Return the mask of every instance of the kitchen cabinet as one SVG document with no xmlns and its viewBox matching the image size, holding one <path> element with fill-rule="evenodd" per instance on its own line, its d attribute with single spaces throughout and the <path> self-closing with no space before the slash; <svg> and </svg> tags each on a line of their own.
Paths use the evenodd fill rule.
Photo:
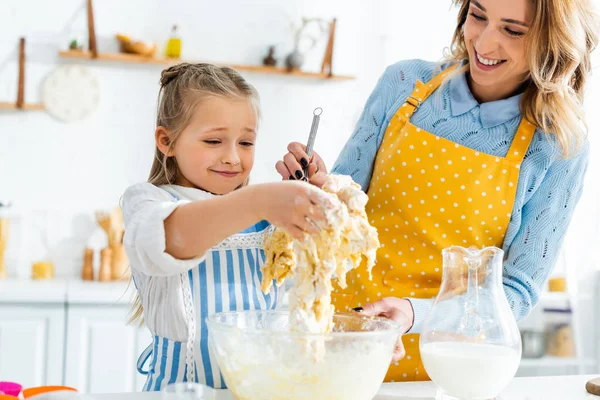
<svg viewBox="0 0 600 400">
<path fill-rule="evenodd" d="M 146 329 L 127 324 L 129 307 L 109 305 L 70 305 L 68 309 L 66 365 L 65 366 L 65 385 L 77 388 L 82 392 L 89 393 L 131 392 L 140 390 L 145 380 L 145 376 L 138 374 L 136 367 L 137 357 L 150 342 L 151 338 Z"/>
<path fill-rule="evenodd" d="M 27 387 L 42 385 L 65 385 L 73 387 L 84 393 L 131 392 L 140 390 L 145 382 L 145 376 L 137 373 L 136 364 L 138 356 L 152 340 L 147 328 L 127 324 L 133 289 L 125 282 L 104 283 L 57 279 L 50 281 L 10 280 L 0 281 L 0 380 L 16 381 Z"/>
<path fill-rule="evenodd" d="M 62 380 L 64 362 L 65 328 L 66 313 L 64 303 L 37 304 L 18 303 L 14 304 L 0 304 L 0 376 L 2 380 L 15 381 L 26 387 L 56 384 L 60 384 Z"/>
</svg>

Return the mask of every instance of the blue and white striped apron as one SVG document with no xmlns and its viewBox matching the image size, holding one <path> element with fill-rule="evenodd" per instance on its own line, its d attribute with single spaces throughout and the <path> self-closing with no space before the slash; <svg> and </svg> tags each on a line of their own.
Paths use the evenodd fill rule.
<svg viewBox="0 0 600 400">
<path fill-rule="evenodd" d="M 207 253 L 204 261 L 186 273 L 181 274 L 185 305 L 189 328 L 188 342 L 181 342 L 155 335 L 152 343 L 141 355 L 138 360 L 138 372 L 148 375 L 143 391 L 158 391 L 170 383 L 192 381 L 202 383 L 215 388 L 225 388 L 226 386 L 216 360 L 209 345 L 206 317 L 214 313 L 225 311 L 260 310 L 275 309 L 283 301 L 283 286 L 280 290 L 273 285 L 270 294 L 264 295 L 260 288 L 262 277 L 261 268 L 265 263 L 264 244 L 264 236 L 270 229 L 268 222 L 263 221 L 221 242 Z M 151 358 L 149 369 L 144 372 L 143 365 Z"/>
</svg>

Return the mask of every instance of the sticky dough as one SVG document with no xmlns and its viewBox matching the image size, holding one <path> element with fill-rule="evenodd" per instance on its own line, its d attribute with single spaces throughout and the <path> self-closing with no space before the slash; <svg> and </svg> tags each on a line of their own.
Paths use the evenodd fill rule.
<svg viewBox="0 0 600 400">
<path fill-rule="evenodd" d="M 263 277 L 261 289 L 268 294 L 274 279 L 277 286 L 282 285 L 286 278 L 294 277 L 294 285 L 290 292 L 289 300 L 290 308 L 290 329 L 297 332 L 328 333 L 332 330 L 334 309 L 330 298 L 334 282 L 342 289 L 346 288 L 345 276 L 348 271 L 359 266 L 363 258 L 370 278 L 372 268 L 375 263 L 376 252 L 380 245 L 376 229 L 369 224 L 365 209 L 368 197 L 349 175 L 328 175 L 322 188 L 329 201 L 325 208 L 327 221 L 318 234 L 306 236 L 303 241 L 294 240 L 281 229 L 275 228 L 265 242 L 266 262 L 262 269 Z"/>
</svg>

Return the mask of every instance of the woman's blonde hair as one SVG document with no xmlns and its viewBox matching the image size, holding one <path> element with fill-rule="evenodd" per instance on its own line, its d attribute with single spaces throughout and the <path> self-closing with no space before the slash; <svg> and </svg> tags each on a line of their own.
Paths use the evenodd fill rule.
<svg viewBox="0 0 600 400">
<path fill-rule="evenodd" d="M 598 45 L 598 20 L 589 0 L 530 0 L 535 8 L 533 22 L 526 36 L 527 44 L 526 54 L 530 72 L 529 80 L 526 84 L 520 105 L 523 116 L 547 133 L 554 135 L 562 153 L 566 157 L 576 152 L 584 141 L 587 129 L 583 105 L 584 89 L 591 71 L 591 53 Z M 464 37 L 463 28 L 468 16 L 470 0 L 453 0 L 453 4 L 459 7 L 456 29 L 445 61 L 458 62 L 469 59 Z"/>
<path fill-rule="evenodd" d="M 236 99 L 247 99 L 260 119 L 259 95 L 255 88 L 251 85 L 236 71 L 228 67 L 221 67 L 204 63 L 193 64 L 189 63 L 182 63 L 168 68 L 162 71 L 160 81 L 160 87 L 157 110 L 157 127 L 164 127 L 169 133 L 169 141 L 167 150 L 164 154 L 156 145 L 154 158 L 148 178 L 148 182 L 157 186 L 175 183 L 180 173 L 176 159 L 167 155 L 173 147 L 181 133 L 189 124 L 199 103 L 205 98 L 215 96 Z M 139 293 L 135 298 L 131 314 L 130 322 L 136 322 L 142 324 L 143 309 Z M 242 186 L 248 185 L 247 179 Z"/>
</svg>

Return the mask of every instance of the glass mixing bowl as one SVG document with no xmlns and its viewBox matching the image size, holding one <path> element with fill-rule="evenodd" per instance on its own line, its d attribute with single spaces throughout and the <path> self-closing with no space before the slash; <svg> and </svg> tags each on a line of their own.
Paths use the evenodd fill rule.
<svg viewBox="0 0 600 400">
<path fill-rule="evenodd" d="M 334 331 L 328 334 L 310 334 L 291 332 L 288 323 L 289 311 L 243 311 L 213 314 L 207 318 L 210 341 L 226 384 L 238 400 L 312 400 L 316 399 L 341 400 L 370 400 L 377 394 L 391 361 L 395 345 L 402 332 L 401 324 L 387 319 L 363 316 L 359 314 L 334 314 Z"/>
</svg>

